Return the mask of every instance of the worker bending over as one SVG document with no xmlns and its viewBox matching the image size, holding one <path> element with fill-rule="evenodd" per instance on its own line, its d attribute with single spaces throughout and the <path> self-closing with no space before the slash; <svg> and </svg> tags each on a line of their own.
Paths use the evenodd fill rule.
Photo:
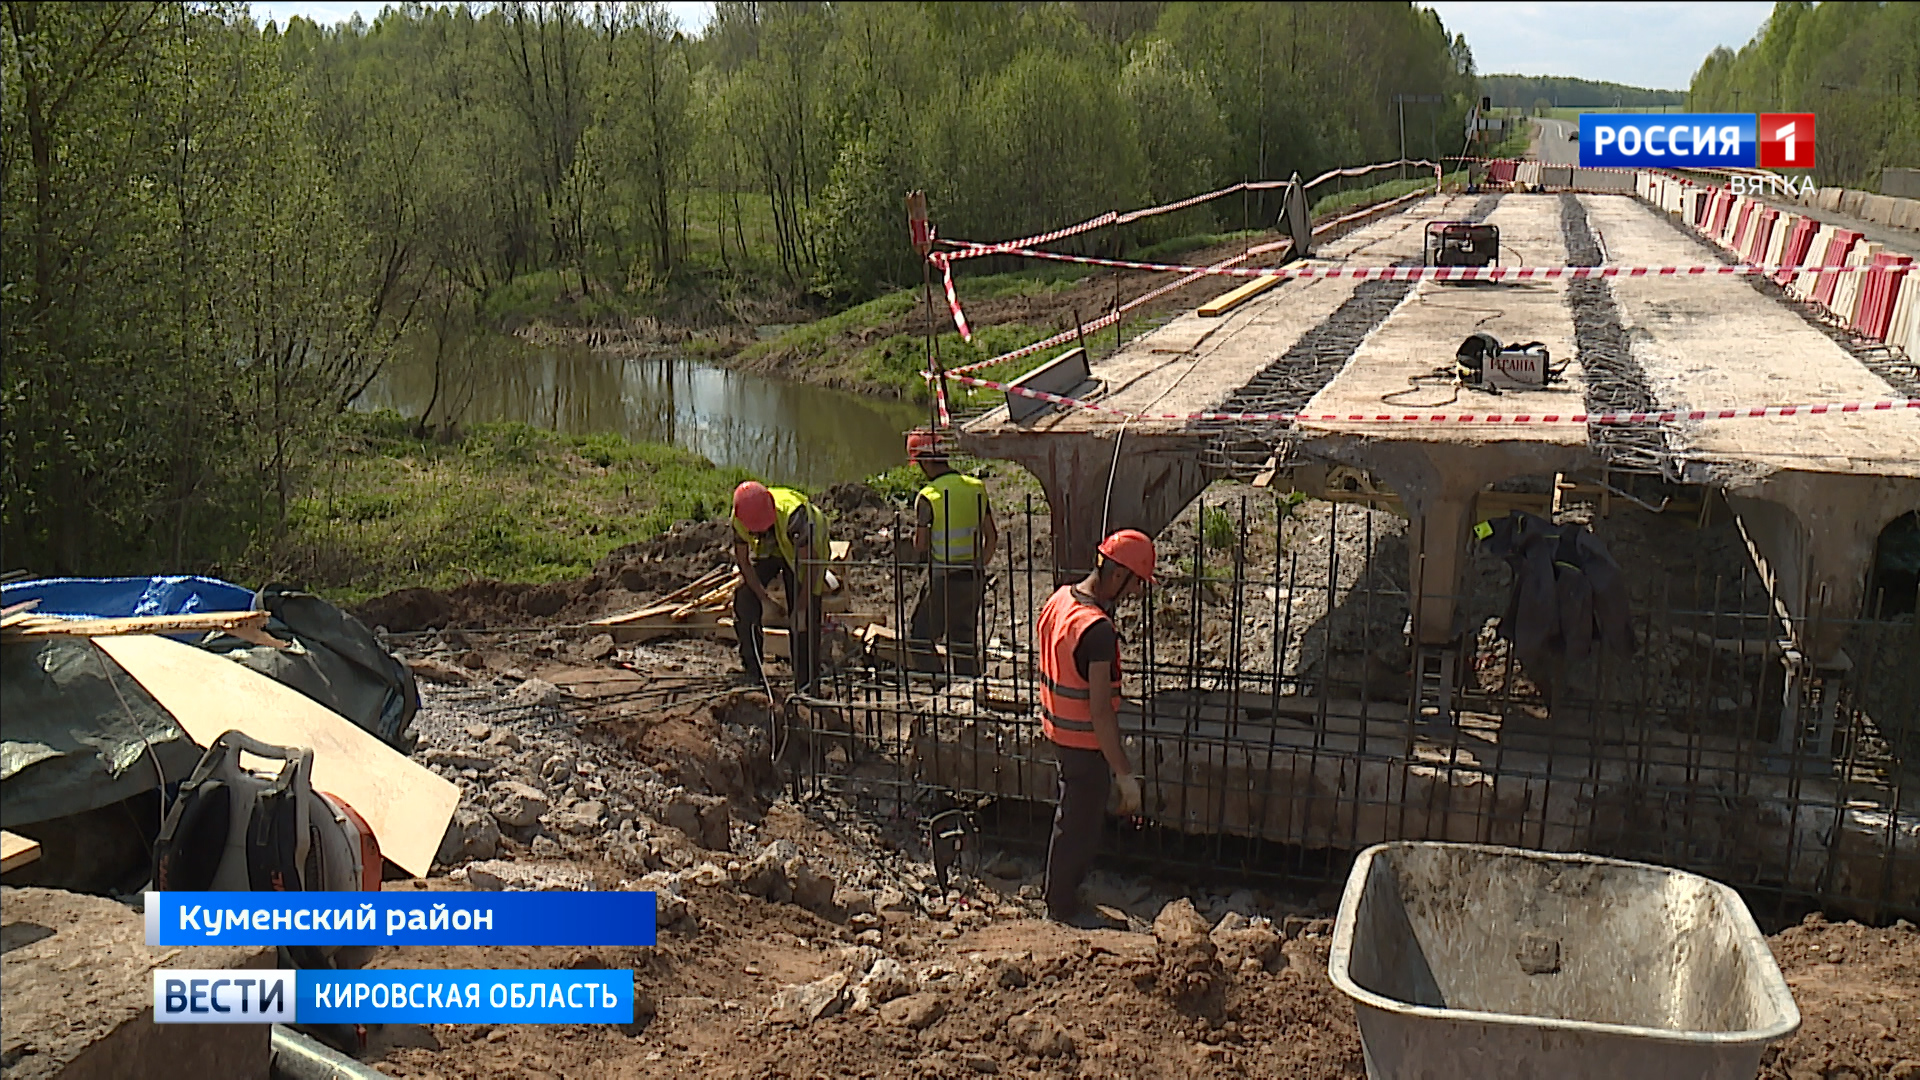
<svg viewBox="0 0 1920 1080">
<path fill-rule="evenodd" d="M 796 691 L 809 692 L 817 680 L 829 534 L 825 514 L 797 490 L 747 481 L 735 488 L 732 519 L 736 539 L 732 550 L 741 581 L 734 594 L 734 626 L 746 677 L 763 682 L 763 616 L 769 612 L 788 621 Z M 766 588 L 776 576 L 782 580 L 786 607 L 774 602 Z"/>
<path fill-rule="evenodd" d="M 997 532 L 983 482 L 954 470 L 932 431 L 916 430 L 907 436 L 908 459 L 919 466 L 929 482 L 918 493 L 915 509 L 916 522 L 912 540 L 915 555 L 928 563 L 928 580 L 909 624 L 908 644 L 915 668 L 937 672 L 943 667 L 935 647 L 944 639 L 956 674 L 978 674 L 977 631 L 981 593 L 987 562 L 997 547 Z"/>
<path fill-rule="evenodd" d="M 1143 591 L 1153 578 L 1156 551 L 1149 536 L 1132 529 L 1115 532 L 1100 544 L 1097 568 L 1084 580 L 1055 590 L 1037 617 L 1036 634 L 1043 730 L 1053 744 L 1058 767 L 1058 801 L 1049 848 L 1044 897 L 1050 919 L 1088 927 L 1097 922 L 1081 912 L 1077 893 L 1099 847 L 1110 779 L 1118 779 L 1118 813 L 1125 817 L 1141 810 L 1141 790 L 1121 742 L 1116 711 L 1121 695 L 1119 638 L 1111 616 L 1117 604 Z"/>
</svg>

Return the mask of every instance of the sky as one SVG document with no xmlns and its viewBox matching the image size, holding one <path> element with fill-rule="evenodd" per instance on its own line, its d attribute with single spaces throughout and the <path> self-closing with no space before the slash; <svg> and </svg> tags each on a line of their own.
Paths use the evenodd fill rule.
<svg viewBox="0 0 1920 1080">
<path fill-rule="evenodd" d="M 1571 76 L 1660 89 L 1686 90 L 1694 71 L 1713 48 L 1722 44 L 1736 49 L 1751 39 L 1773 8 L 1770 2 L 1587 2 L 1541 3 L 1428 2 L 1451 32 L 1465 33 L 1480 72 Z M 252 3 L 256 17 L 282 20 L 298 14 L 323 23 L 345 21 L 356 11 L 370 21 L 384 5 L 380 3 L 291 1 Z M 687 32 L 699 32 L 711 16 L 712 3 L 680 2 L 666 4 Z"/>
<path fill-rule="evenodd" d="M 1658 89 L 1685 90 L 1702 61 L 1718 45 L 1738 49 L 1753 37 L 1773 9 L 1771 2 L 1596 2 L 1528 3 L 1428 2 L 1422 5 L 1436 10 L 1450 33 L 1465 33 L 1479 72 L 1569 76 Z"/>
</svg>

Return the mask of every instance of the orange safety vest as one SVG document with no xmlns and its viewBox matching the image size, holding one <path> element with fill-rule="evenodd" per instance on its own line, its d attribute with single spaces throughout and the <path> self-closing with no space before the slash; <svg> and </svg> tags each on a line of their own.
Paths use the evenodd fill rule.
<svg viewBox="0 0 1920 1080">
<path fill-rule="evenodd" d="M 1073 654 L 1085 630 L 1109 615 L 1097 605 L 1076 598 L 1072 586 L 1061 586 L 1046 601 L 1036 621 L 1043 729 L 1048 738 L 1063 747 L 1098 750 L 1099 744 L 1091 721 L 1089 680 L 1077 672 Z M 1119 699 L 1121 686 L 1120 666 L 1117 655 L 1111 669 L 1114 699 Z"/>
</svg>

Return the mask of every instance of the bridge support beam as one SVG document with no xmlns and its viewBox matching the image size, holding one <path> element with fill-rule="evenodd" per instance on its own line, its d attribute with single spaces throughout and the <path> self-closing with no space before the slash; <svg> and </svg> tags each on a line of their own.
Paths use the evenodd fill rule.
<svg viewBox="0 0 1920 1080">
<path fill-rule="evenodd" d="M 1132 527 L 1153 536 L 1170 523 L 1216 477 L 1204 464 L 1205 436 L 1124 430 L 1117 426 L 1073 433 L 1001 429 L 978 433 L 961 430 L 959 440 L 968 453 L 985 458 L 1009 460 L 1021 465 L 1042 484 L 1050 507 L 1055 577 L 1064 581 L 1087 572 L 1094 564 L 1098 544 L 1106 533 Z"/>
</svg>

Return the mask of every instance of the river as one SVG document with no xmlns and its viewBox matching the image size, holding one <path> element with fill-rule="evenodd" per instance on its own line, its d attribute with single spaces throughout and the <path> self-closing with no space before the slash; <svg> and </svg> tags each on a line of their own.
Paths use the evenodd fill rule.
<svg viewBox="0 0 1920 1080">
<path fill-rule="evenodd" d="M 737 465 L 769 481 L 815 489 L 834 483 L 861 479 L 904 462 L 903 431 L 928 422 L 925 407 L 753 375 L 678 356 L 623 357 L 578 346 L 531 346 L 510 337 L 474 338 L 447 363 L 436 420 L 451 407 L 462 422 L 519 421 L 568 434 L 617 433 L 630 438 L 676 445 L 722 465 Z M 431 348 L 403 347 L 361 401 L 368 408 L 388 407 L 417 417 L 433 397 L 434 362 Z"/>
</svg>

